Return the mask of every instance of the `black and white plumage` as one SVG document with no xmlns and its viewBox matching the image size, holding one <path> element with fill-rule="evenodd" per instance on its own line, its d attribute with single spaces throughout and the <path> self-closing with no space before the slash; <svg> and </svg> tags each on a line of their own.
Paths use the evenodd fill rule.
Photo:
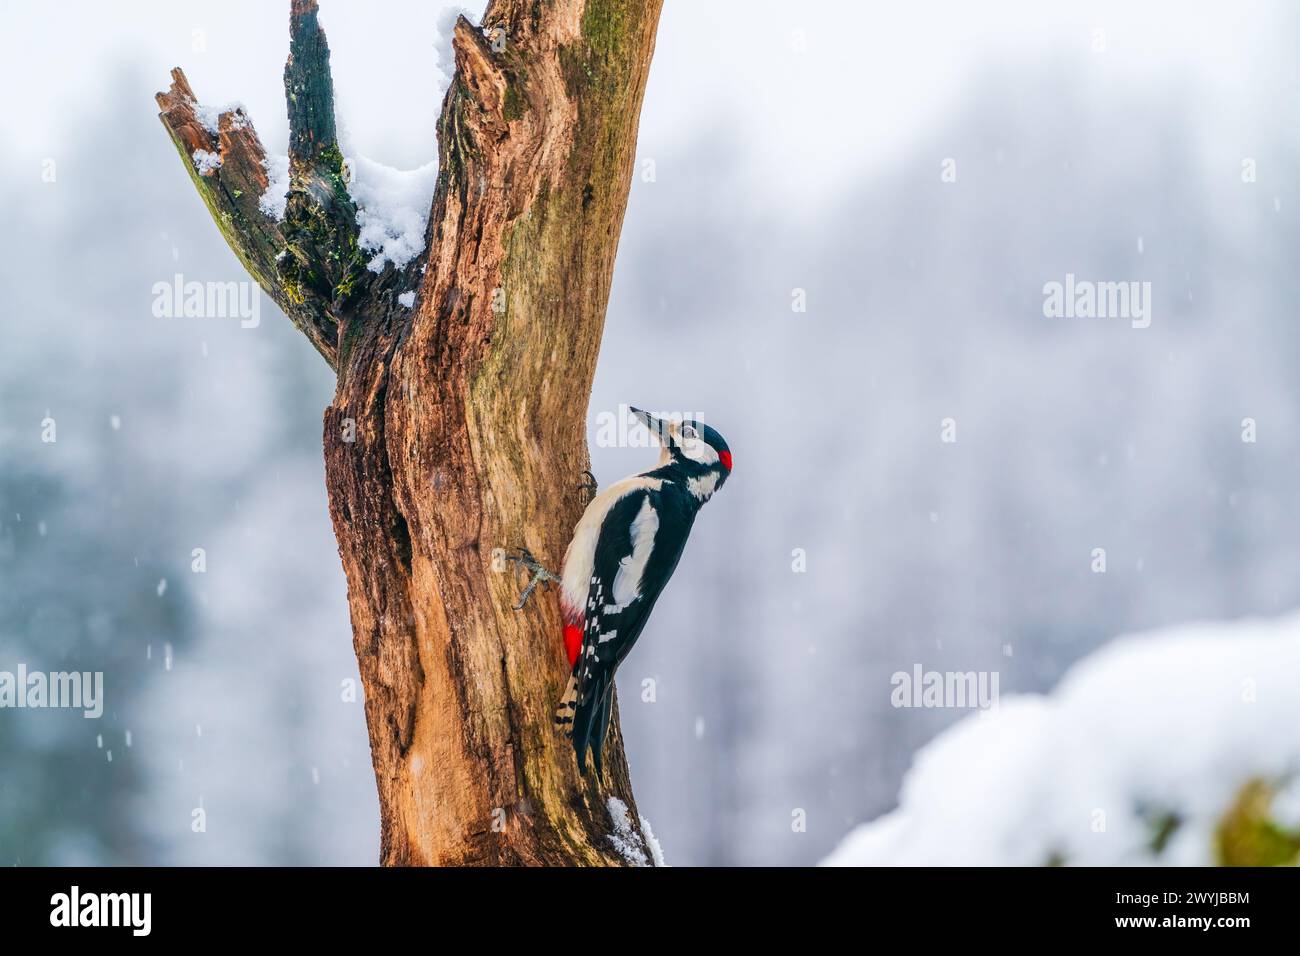
<svg viewBox="0 0 1300 956">
<path fill-rule="evenodd" d="M 713 428 L 695 421 L 672 422 L 633 408 L 632 412 L 658 437 L 663 448 L 659 463 L 654 469 L 619 481 L 595 496 L 579 521 L 565 555 L 561 579 L 561 605 L 564 618 L 566 650 L 573 669 L 566 692 L 556 712 L 556 721 L 572 739 L 580 771 L 585 771 L 588 748 L 598 774 L 613 701 L 614 674 L 642 632 L 655 603 L 676 568 L 699 509 L 727 480 L 732 464 L 729 446 Z"/>
</svg>

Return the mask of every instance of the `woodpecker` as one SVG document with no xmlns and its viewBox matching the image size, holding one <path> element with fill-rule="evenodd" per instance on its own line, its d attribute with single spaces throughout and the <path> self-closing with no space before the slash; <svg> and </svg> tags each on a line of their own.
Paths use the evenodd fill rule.
<svg viewBox="0 0 1300 956">
<path fill-rule="evenodd" d="M 564 645 L 572 673 L 555 715 L 555 723 L 572 741 L 580 771 L 585 773 L 588 748 L 598 776 L 602 769 L 602 751 L 610 718 L 615 672 L 643 631 L 652 608 L 675 570 L 699 509 L 724 485 L 733 467 L 730 449 L 718 431 L 695 420 L 674 422 L 631 407 L 631 412 L 658 438 L 663 451 L 654 469 L 622 479 L 594 496 L 576 526 L 558 577 L 544 568 L 524 549 L 513 558 L 534 573 L 516 608 L 522 608 L 539 581 L 560 582 Z"/>
</svg>

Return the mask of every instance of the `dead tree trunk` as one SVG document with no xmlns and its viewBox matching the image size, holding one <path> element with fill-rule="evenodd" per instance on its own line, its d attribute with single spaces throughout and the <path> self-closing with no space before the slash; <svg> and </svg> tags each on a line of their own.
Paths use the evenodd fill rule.
<svg viewBox="0 0 1300 956">
<path fill-rule="evenodd" d="M 567 674 L 556 593 L 539 593 L 522 613 L 510 609 L 521 583 L 501 561 L 501 549 L 523 545 L 554 569 L 585 502 L 578 480 L 588 464 L 584 423 L 633 164 L 637 126 L 662 0 L 492 0 L 479 29 L 462 18 L 455 26 L 456 71 L 438 123 L 440 169 L 423 254 L 402 268 L 368 271 L 335 132 L 329 53 L 313 0 L 291 0 L 290 57 L 284 73 L 290 123 L 291 184 L 284 219 L 276 221 L 257 205 L 267 188 L 264 148 L 241 110 L 223 113 L 215 133 L 205 124 L 182 72 L 158 98 L 163 121 L 220 229 L 249 271 L 337 372 L 337 392 L 323 419 L 329 505 L 346 579 L 381 810 L 381 859 L 384 864 L 616 864 L 628 862 L 611 839 L 610 797 L 626 803 L 633 828 L 641 831 L 615 716 L 603 780 L 579 778 L 572 751 L 550 722 Z M 418 291 L 414 308 L 397 301 L 408 290 Z"/>
</svg>

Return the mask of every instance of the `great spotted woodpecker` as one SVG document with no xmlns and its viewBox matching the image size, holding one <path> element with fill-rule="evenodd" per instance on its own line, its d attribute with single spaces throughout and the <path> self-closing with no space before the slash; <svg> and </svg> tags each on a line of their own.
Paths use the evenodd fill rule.
<svg viewBox="0 0 1300 956">
<path fill-rule="evenodd" d="M 554 720 L 572 741 L 580 772 L 585 772 L 588 748 L 598 775 L 613 701 L 614 674 L 644 629 L 653 606 L 675 570 L 698 511 L 726 481 L 732 469 L 731 451 L 722 436 L 710 426 L 693 420 L 674 422 L 632 407 L 631 411 L 658 438 L 663 450 L 657 467 L 615 483 L 593 497 L 575 528 L 559 577 L 544 569 L 525 551 L 513 558 L 534 573 L 517 607 L 521 607 L 540 581 L 560 581 L 565 648 L 572 672 Z"/>
</svg>

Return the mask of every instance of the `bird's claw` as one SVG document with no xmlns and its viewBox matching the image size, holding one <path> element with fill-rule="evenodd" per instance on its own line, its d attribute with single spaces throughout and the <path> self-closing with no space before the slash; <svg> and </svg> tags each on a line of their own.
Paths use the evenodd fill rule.
<svg viewBox="0 0 1300 956">
<path fill-rule="evenodd" d="M 520 547 L 514 550 L 518 553 L 506 555 L 506 560 L 515 562 L 533 574 L 531 578 L 523 591 L 517 604 L 511 606 L 516 611 L 522 610 L 539 583 L 547 583 L 561 580 L 558 576 L 546 569 L 535 559 L 527 548 Z"/>
<path fill-rule="evenodd" d="M 588 480 L 580 482 L 577 487 L 588 492 L 589 500 L 594 499 L 598 491 L 599 486 L 597 480 L 590 470 L 585 470 L 580 474 Z"/>
</svg>

